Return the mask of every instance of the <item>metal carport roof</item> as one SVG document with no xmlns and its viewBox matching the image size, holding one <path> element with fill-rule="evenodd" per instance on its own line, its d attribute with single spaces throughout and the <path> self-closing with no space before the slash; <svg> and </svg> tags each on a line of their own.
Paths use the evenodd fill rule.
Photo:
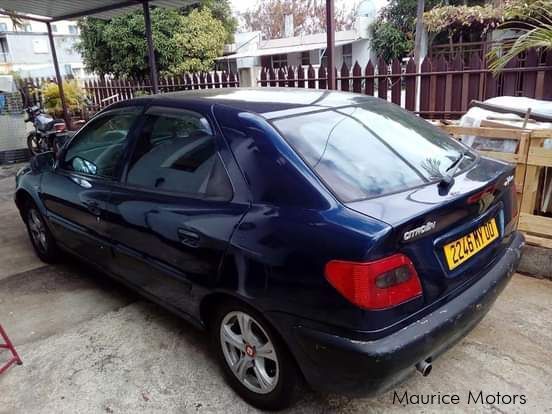
<svg viewBox="0 0 552 414">
<path fill-rule="evenodd" d="M 52 21 L 70 19 L 74 19 L 79 17 L 88 16 L 104 19 L 110 19 L 118 15 L 124 14 L 136 9 L 142 9 L 144 1 L 138 0 L 34 0 L 0 0 L 0 9 L 15 12 L 19 14 L 30 15 L 24 17 L 37 20 Z M 166 8 L 181 8 L 198 2 L 195 0 L 149 0 L 150 5 Z"/>
</svg>

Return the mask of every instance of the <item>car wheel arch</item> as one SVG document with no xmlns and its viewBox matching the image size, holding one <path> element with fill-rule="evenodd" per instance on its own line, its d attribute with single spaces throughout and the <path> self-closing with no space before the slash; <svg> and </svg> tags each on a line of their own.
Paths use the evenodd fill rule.
<svg viewBox="0 0 552 414">
<path fill-rule="evenodd" d="M 235 293 L 218 291 L 208 294 L 201 300 L 199 307 L 200 317 L 202 326 L 207 330 L 211 329 L 211 324 L 216 314 L 217 307 L 226 302 L 235 302 L 249 308 L 256 313 L 260 314 L 269 325 L 273 332 L 277 335 L 279 340 L 285 345 L 295 364 L 296 368 L 304 381 L 305 376 L 289 342 L 283 334 L 280 331 L 277 324 L 272 321 L 269 315 L 258 308 L 250 301 Z"/>
</svg>

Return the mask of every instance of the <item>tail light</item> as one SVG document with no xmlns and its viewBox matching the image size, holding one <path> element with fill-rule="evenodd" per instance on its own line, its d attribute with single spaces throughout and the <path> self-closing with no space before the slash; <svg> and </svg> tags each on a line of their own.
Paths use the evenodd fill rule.
<svg viewBox="0 0 552 414">
<path fill-rule="evenodd" d="M 65 123 L 61 122 L 60 123 L 56 123 L 54 124 L 54 128 L 57 133 L 60 133 L 65 131 L 66 127 Z"/>
<path fill-rule="evenodd" d="M 325 275 L 329 283 L 342 295 L 353 304 L 359 307 L 372 310 L 390 308 L 422 295 L 422 289 L 418 275 L 411 260 L 403 254 L 396 254 L 386 258 L 371 262 L 365 262 L 331 261 L 326 264 Z"/>
</svg>

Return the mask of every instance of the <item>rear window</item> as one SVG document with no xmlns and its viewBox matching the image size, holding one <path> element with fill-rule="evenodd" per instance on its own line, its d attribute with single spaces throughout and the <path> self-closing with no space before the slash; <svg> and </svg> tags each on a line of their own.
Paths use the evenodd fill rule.
<svg viewBox="0 0 552 414">
<path fill-rule="evenodd" d="M 309 114 L 303 114 L 272 120 L 274 124 L 289 143 L 343 203 L 384 195 L 403 190 L 441 179 L 449 167 L 459 156 L 465 148 L 432 125 L 392 104 L 374 100 L 357 106 L 331 109 Z M 468 153 L 460 169 L 475 158 L 474 154 Z"/>
</svg>

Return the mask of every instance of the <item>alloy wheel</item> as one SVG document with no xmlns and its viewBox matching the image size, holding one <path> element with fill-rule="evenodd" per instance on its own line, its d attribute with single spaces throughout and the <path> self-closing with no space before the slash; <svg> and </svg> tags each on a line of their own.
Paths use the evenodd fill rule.
<svg viewBox="0 0 552 414">
<path fill-rule="evenodd" d="M 39 248 L 42 252 L 46 252 L 48 247 L 47 242 L 46 230 L 44 225 L 38 214 L 38 212 L 34 209 L 30 209 L 28 216 L 28 223 L 31 235 L 33 242 L 37 248 Z"/>
<path fill-rule="evenodd" d="M 279 364 L 274 345 L 268 335 L 259 322 L 245 312 L 239 311 L 234 311 L 228 313 L 223 319 L 220 326 L 220 341 L 226 362 L 237 379 L 247 388 L 255 393 L 266 394 L 274 390 L 279 381 Z"/>
</svg>

